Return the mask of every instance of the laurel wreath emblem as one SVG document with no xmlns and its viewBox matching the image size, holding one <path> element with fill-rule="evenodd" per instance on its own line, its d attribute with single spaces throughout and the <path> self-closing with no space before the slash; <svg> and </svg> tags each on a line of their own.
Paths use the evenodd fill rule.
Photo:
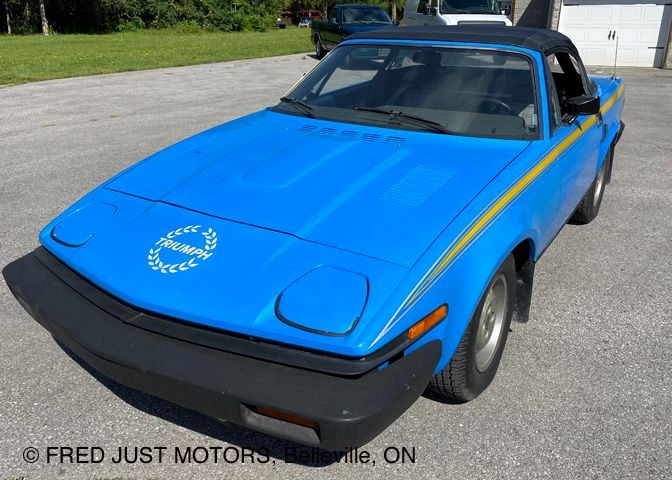
<svg viewBox="0 0 672 480">
<path fill-rule="evenodd" d="M 179 263 L 165 263 L 161 260 L 160 255 L 161 247 L 149 248 L 148 263 L 152 270 L 158 271 L 163 274 L 170 274 L 188 270 L 199 265 L 193 257 L 187 261 Z M 205 240 L 204 250 L 207 252 L 214 250 L 217 246 L 217 234 L 212 228 L 208 228 L 208 230 L 200 232 L 203 236 Z M 199 229 L 202 225 L 189 225 L 187 226 L 178 228 L 170 232 L 166 236 L 167 239 L 172 239 L 178 236 L 189 233 L 198 233 Z"/>
</svg>

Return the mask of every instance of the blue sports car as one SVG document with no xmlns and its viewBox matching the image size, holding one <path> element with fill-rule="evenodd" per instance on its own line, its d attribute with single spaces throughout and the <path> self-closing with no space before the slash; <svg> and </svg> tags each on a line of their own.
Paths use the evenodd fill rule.
<svg viewBox="0 0 672 480">
<path fill-rule="evenodd" d="M 351 36 L 325 57 L 276 105 L 196 135 L 155 154 L 104 183 L 48 224 L 40 235 L 41 247 L 5 267 L 2 274 L 17 299 L 57 340 L 98 371 L 118 382 L 212 416 L 300 443 L 335 450 L 363 445 L 384 430 L 428 388 L 461 403 L 477 397 L 490 384 L 498 367 L 512 319 L 527 320 L 535 263 L 568 220 L 583 225 L 595 218 L 610 179 L 615 148 L 623 129 L 624 86 L 618 77 L 587 75 L 574 45 L 562 34 L 548 30 L 470 25 L 453 27 L 385 29 Z"/>
</svg>

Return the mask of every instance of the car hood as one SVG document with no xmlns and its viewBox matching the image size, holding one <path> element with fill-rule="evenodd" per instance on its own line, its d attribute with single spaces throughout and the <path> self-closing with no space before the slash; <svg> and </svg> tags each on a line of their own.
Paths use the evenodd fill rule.
<svg viewBox="0 0 672 480">
<path fill-rule="evenodd" d="M 158 202 L 169 204 L 222 219 L 284 233 L 311 242 L 410 267 L 459 212 L 510 162 L 529 145 L 529 141 L 484 139 L 399 130 L 317 120 L 265 110 L 213 129 L 179 143 L 150 157 L 107 183 L 105 188 Z"/>
<path fill-rule="evenodd" d="M 299 239 L 291 235 L 221 219 L 183 208 L 98 188 L 70 208 L 43 229 L 39 240 L 54 255 L 84 278 L 111 296 L 137 308 L 187 322 L 250 337 L 356 356 L 364 355 L 382 328 L 373 324 L 375 315 L 407 273 L 407 269 L 397 265 Z"/>
</svg>

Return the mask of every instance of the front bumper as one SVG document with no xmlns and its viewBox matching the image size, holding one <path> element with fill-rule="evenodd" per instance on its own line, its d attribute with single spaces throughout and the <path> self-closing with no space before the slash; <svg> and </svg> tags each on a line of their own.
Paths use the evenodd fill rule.
<svg viewBox="0 0 672 480">
<path fill-rule="evenodd" d="M 284 364 L 268 358 L 255 358 L 254 352 L 230 351 L 194 341 L 201 337 L 180 338 L 162 333 L 174 331 L 165 326 L 177 321 L 163 318 L 134 309 L 105 294 L 57 260 L 42 247 L 8 265 L 2 271 L 10 289 L 27 311 L 58 340 L 97 371 L 120 383 L 216 418 L 297 442 L 330 450 L 343 450 L 364 445 L 397 419 L 423 392 L 441 355 L 441 342 L 434 340 L 407 355 L 396 355 L 385 368 L 375 368 L 358 375 L 341 375 Z M 331 358 L 329 365 L 342 361 L 346 372 L 353 360 Z M 269 410 L 283 414 L 272 416 L 261 413 Z M 291 422 L 294 416 L 310 422 Z M 246 348 L 254 350 L 254 342 L 250 342 Z M 139 325 L 154 325 L 150 330 Z"/>
</svg>

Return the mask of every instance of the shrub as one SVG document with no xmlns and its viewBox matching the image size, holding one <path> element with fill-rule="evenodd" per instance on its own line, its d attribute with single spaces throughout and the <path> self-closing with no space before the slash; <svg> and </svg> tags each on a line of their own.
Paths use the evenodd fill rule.
<svg viewBox="0 0 672 480">
<path fill-rule="evenodd" d="M 196 34 L 201 33 L 202 30 L 198 23 L 194 20 L 183 20 L 178 23 L 175 30 L 179 33 L 188 34 Z"/>
<path fill-rule="evenodd" d="M 249 17 L 249 28 L 254 31 L 260 31 L 258 32 L 266 31 L 270 28 L 276 24 L 276 16 L 270 15 L 254 15 Z"/>
<path fill-rule="evenodd" d="M 236 12 L 230 12 L 227 14 L 222 14 L 220 17 L 220 21 L 218 25 L 218 28 L 223 31 L 229 32 L 234 31 L 242 31 L 248 29 L 248 16 L 242 12 L 238 11 Z"/>
<path fill-rule="evenodd" d="M 145 25 L 141 18 L 136 16 L 129 20 L 123 19 L 118 23 L 117 29 L 119 32 L 123 32 L 136 31 L 145 28 Z"/>
</svg>

